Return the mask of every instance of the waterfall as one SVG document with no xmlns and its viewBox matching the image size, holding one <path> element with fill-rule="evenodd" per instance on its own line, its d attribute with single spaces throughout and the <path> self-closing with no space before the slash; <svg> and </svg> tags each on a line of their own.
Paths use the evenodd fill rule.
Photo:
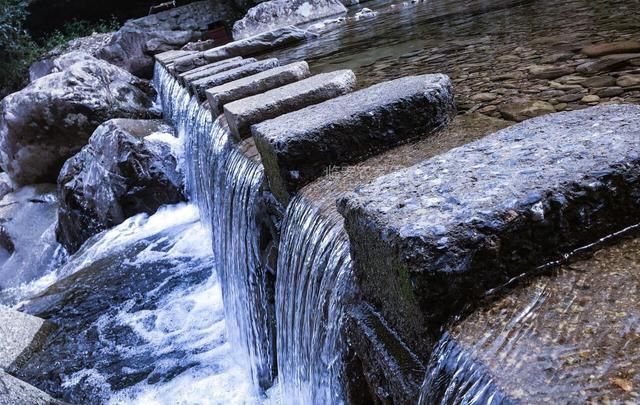
<svg viewBox="0 0 640 405">
<path fill-rule="evenodd" d="M 214 120 L 209 110 L 201 105 L 196 98 L 190 96 L 165 69 L 156 65 L 155 81 L 165 118 L 174 124 L 185 145 L 187 189 L 191 200 L 199 207 L 201 220 L 211 234 L 216 269 L 221 281 L 228 338 L 240 353 L 239 363 L 247 366 L 255 384 L 265 389 L 272 385 L 275 367 L 273 356 L 275 342 L 272 311 L 269 307 L 268 290 L 268 276 L 260 261 L 260 229 L 258 225 L 257 209 L 261 197 L 264 178 L 262 166 L 243 155 L 234 145 L 222 117 Z"/>
<path fill-rule="evenodd" d="M 279 252 L 276 287 L 276 313 L 278 329 L 277 345 L 278 371 L 282 397 L 293 403 L 320 404 L 345 402 L 341 386 L 343 343 L 340 338 L 345 301 L 349 295 L 349 288 L 353 285 L 348 237 L 335 212 L 333 216 L 324 216 L 303 197 L 295 197 L 288 206 L 283 226 Z"/>
</svg>

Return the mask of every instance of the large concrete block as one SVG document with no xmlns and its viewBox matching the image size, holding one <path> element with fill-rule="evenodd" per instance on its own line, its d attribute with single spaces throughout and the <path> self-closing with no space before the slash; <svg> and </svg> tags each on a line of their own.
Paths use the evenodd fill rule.
<svg viewBox="0 0 640 405">
<path fill-rule="evenodd" d="M 304 40 L 313 35 L 308 32 L 292 26 L 290 26 L 259 34 L 255 36 L 232 42 L 216 48 L 186 56 L 175 60 L 173 68 L 178 73 L 184 72 L 211 63 L 237 56 L 247 57 L 267 52 L 293 44 Z"/>
<path fill-rule="evenodd" d="M 237 68 L 249 64 L 257 62 L 257 60 L 253 58 L 244 59 L 240 57 L 233 58 L 217 62 L 200 67 L 193 70 L 181 73 L 178 75 L 178 79 L 184 86 L 188 86 L 193 82 L 219 73 L 225 71 Z"/>
<path fill-rule="evenodd" d="M 205 91 L 210 88 L 218 86 L 238 79 L 256 74 L 279 66 L 278 59 L 274 58 L 263 60 L 243 65 L 233 69 L 223 71 L 216 74 L 192 81 L 190 84 L 190 89 L 192 93 L 197 95 L 201 101 L 206 99 Z"/>
<path fill-rule="evenodd" d="M 225 104 L 251 96 L 304 79 L 310 75 L 308 64 L 303 61 L 276 68 L 250 76 L 209 89 L 206 93 L 211 109 L 217 115 L 223 112 L 222 108 Z"/>
<path fill-rule="evenodd" d="M 47 323 L 42 319 L 0 305 L 0 367 L 5 369 L 12 365 L 16 365 L 29 356 L 34 351 L 39 349 L 42 345 L 46 337 L 52 329 L 51 325 Z"/>
<path fill-rule="evenodd" d="M 434 342 L 434 335 L 450 317 L 489 291 L 506 283 L 514 277 L 557 259 L 577 248 L 640 221 L 640 106 L 610 105 L 541 117 L 521 123 L 413 166 L 382 177 L 340 199 L 338 205 L 350 237 L 354 268 L 364 299 L 375 307 L 416 353 L 428 354 Z"/>
<path fill-rule="evenodd" d="M 251 136 L 251 125 L 271 119 L 281 115 L 343 95 L 352 91 L 356 85 L 356 78 L 352 70 L 342 70 L 333 72 L 321 74 L 250 97 L 227 104 L 224 109 L 231 133 L 240 138 L 246 138 Z"/>
<path fill-rule="evenodd" d="M 362 90 L 296 111 L 256 125 L 252 129 L 262 159 L 272 192 L 282 201 L 287 202 L 290 195 L 320 175 L 329 166 L 353 163 L 377 152 L 387 150 L 404 141 L 428 135 L 447 124 L 455 113 L 451 81 L 447 76 L 438 74 L 408 77 L 378 84 Z"/>
</svg>

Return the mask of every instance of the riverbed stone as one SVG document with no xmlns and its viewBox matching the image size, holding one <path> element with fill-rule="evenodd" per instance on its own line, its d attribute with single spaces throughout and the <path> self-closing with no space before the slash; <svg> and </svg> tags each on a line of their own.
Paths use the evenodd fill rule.
<svg viewBox="0 0 640 405">
<path fill-rule="evenodd" d="M 626 41 L 622 41 L 607 43 L 601 43 L 589 45 L 581 49 L 581 53 L 582 53 L 590 57 L 596 57 L 613 54 L 636 53 L 640 52 L 640 41 L 630 40 Z"/>
<path fill-rule="evenodd" d="M 254 125 L 252 131 L 261 155 L 271 190 L 281 201 L 288 201 L 290 195 L 323 173 L 329 166 L 353 163 L 377 152 L 387 150 L 402 142 L 430 135 L 447 124 L 455 113 L 452 84 L 447 76 L 439 74 L 411 76 L 382 83 Z"/>
<path fill-rule="evenodd" d="M 640 105 L 605 105 L 586 109 L 540 117 L 513 126 L 409 168 L 382 177 L 339 199 L 338 209 L 345 219 L 345 226 L 350 238 L 354 269 L 364 300 L 372 304 L 415 353 L 428 356 L 440 327 L 467 305 L 472 305 L 488 291 L 525 272 L 529 272 L 578 248 L 640 221 L 640 130 L 637 125 L 640 115 Z"/>
<path fill-rule="evenodd" d="M 198 52 L 188 56 L 176 59 L 173 65 L 174 70 L 179 73 L 194 69 L 201 66 L 233 57 L 238 56 L 246 57 L 275 50 L 290 45 L 303 41 L 312 36 L 307 31 L 291 26 L 290 26 L 263 33 L 202 52 Z"/>
<path fill-rule="evenodd" d="M 192 81 L 189 88 L 193 94 L 197 95 L 200 100 L 205 100 L 206 96 L 205 91 L 210 88 L 214 87 L 249 76 L 278 67 L 280 62 L 275 58 L 269 58 L 271 59 L 262 60 L 240 66 L 229 70 L 225 70 L 215 74 L 199 79 Z"/>
<path fill-rule="evenodd" d="M 614 77 L 606 75 L 608 76 L 595 76 L 587 78 L 581 83 L 584 87 L 593 88 L 597 88 L 614 86 L 616 84 L 616 80 Z"/>
<path fill-rule="evenodd" d="M 240 57 L 237 57 L 217 62 L 210 64 L 179 74 L 177 79 L 185 86 L 189 86 L 192 82 L 226 71 L 257 62 L 256 58 L 248 58 L 244 59 Z"/>
<path fill-rule="evenodd" d="M 606 98 L 618 96 L 623 94 L 624 93 L 624 89 L 620 87 L 606 87 L 608 88 L 604 88 L 596 90 L 596 95 L 602 98 Z"/>
<path fill-rule="evenodd" d="M 555 112 L 553 105 L 547 102 L 536 100 L 531 101 L 517 102 L 504 104 L 499 106 L 499 110 L 504 119 L 520 122 L 532 118 Z"/>
<path fill-rule="evenodd" d="M 243 139 L 251 136 L 251 125 L 271 119 L 281 115 L 343 95 L 354 90 L 356 86 L 356 78 L 352 70 L 341 70 L 317 75 L 257 95 L 233 102 L 224 106 L 224 112 L 231 131 L 236 137 Z"/>
<path fill-rule="evenodd" d="M 567 75 L 569 75 L 575 72 L 575 68 L 570 66 L 543 65 L 536 65 L 529 68 L 529 73 L 531 77 L 541 79 L 555 79 Z"/>
<path fill-rule="evenodd" d="M 611 70 L 621 65 L 623 65 L 635 59 L 640 59 L 640 53 L 616 54 L 607 55 L 595 60 L 583 63 L 576 68 L 577 71 L 584 74 L 594 74 Z"/>
<path fill-rule="evenodd" d="M 623 75 L 618 78 L 616 82 L 617 85 L 624 88 L 629 87 L 640 86 L 640 75 Z"/>
<path fill-rule="evenodd" d="M 215 87 L 206 90 L 206 96 L 212 111 L 217 115 L 223 112 L 222 108 L 225 104 L 248 97 L 252 96 L 304 79 L 310 75 L 308 64 L 302 61 L 269 70 Z"/>
</svg>

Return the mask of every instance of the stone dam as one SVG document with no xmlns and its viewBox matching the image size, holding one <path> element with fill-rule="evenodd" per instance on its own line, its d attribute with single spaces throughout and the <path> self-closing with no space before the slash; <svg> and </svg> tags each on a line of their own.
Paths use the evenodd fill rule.
<svg viewBox="0 0 640 405">
<path fill-rule="evenodd" d="M 233 27 L 236 40 L 218 46 L 178 47 L 153 54 L 153 92 L 117 70 L 109 71 L 112 82 L 128 83 L 126 114 L 96 125 L 82 148 L 65 162 L 58 177 L 55 224 L 46 224 L 51 237 L 63 244 L 45 260 L 59 263 L 42 278 L 0 291 L 0 335 L 0 404 L 26 403 L 496 404 L 589 403 L 634 404 L 640 401 L 640 5 L 635 0 L 604 13 L 607 1 L 386 2 L 373 0 L 336 17 L 329 1 L 318 1 L 318 21 L 302 23 L 277 0 L 274 9 L 287 16 L 279 25 L 264 16 L 264 2 Z M 25 145 L 2 136 L 15 158 L 4 170 L 24 185 L 47 181 L 60 156 L 33 168 L 12 162 L 33 160 Z M 89 60 L 34 81 L 36 87 L 93 74 L 103 63 Z M 25 190 L 7 196 L 33 202 L 51 190 Z M 408 34 L 400 25 L 407 13 L 420 20 Z M 29 123 L 7 120 L 6 132 Z M 146 114 L 146 91 L 157 98 Z M 11 222 L 0 228 L 11 241 Z M 64 138 L 62 124 L 51 133 Z"/>
</svg>

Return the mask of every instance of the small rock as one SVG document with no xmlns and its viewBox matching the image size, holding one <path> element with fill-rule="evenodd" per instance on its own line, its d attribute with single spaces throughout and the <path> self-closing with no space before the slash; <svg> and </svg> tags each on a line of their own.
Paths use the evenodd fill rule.
<svg viewBox="0 0 640 405">
<path fill-rule="evenodd" d="M 596 95 L 600 97 L 604 97 L 606 98 L 611 97 L 618 96 L 624 93 L 624 90 L 620 87 L 609 87 L 601 89 L 600 89 L 596 91 Z"/>
<path fill-rule="evenodd" d="M 636 86 L 640 85 L 640 75 L 623 75 L 625 76 L 621 76 L 617 79 L 616 84 L 621 87 L 629 87 Z"/>
<path fill-rule="evenodd" d="M 582 85 L 589 88 L 596 88 L 613 86 L 617 83 L 614 77 L 608 76 L 595 76 L 585 80 Z"/>
<path fill-rule="evenodd" d="M 577 101 L 582 99 L 584 95 L 580 94 L 567 94 L 565 95 L 557 98 L 558 102 L 563 103 L 568 103 Z"/>
<path fill-rule="evenodd" d="M 568 105 L 567 103 L 558 103 L 558 104 L 554 106 L 557 112 L 558 111 L 562 111 L 566 109 Z"/>
<path fill-rule="evenodd" d="M 577 67 L 577 71 L 584 74 L 594 74 L 599 72 L 611 70 L 618 66 L 626 63 L 634 59 L 640 59 L 640 53 L 636 53 L 632 54 L 613 54 L 604 56 L 599 59 L 583 63 Z"/>
<path fill-rule="evenodd" d="M 367 18 L 372 18 L 374 17 L 378 14 L 372 10 L 368 8 L 364 8 L 358 12 L 353 17 L 357 20 Z"/>
<path fill-rule="evenodd" d="M 510 120 L 519 122 L 527 119 L 532 118 L 546 114 L 556 112 L 554 106 L 547 102 L 537 100 L 521 103 L 511 103 L 499 106 L 499 110 L 503 117 Z"/>
<path fill-rule="evenodd" d="M 568 75 L 570 76 L 566 76 L 558 78 L 557 82 L 564 84 L 572 85 L 581 84 L 587 80 L 589 80 L 586 78 L 581 76 L 573 75 Z"/>
<path fill-rule="evenodd" d="M 640 52 L 640 41 L 618 41 L 620 42 L 605 43 L 593 44 L 585 47 L 580 51 L 584 54 L 591 57 L 597 57 L 606 55 L 615 54 L 631 53 Z"/>
<path fill-rule="evenodd" d="M 596 95 L 585 95 L 580 101 L 580 103 L 585 104 L 587 104 L 596 103 L 600 101 L 600 97 Z"/>
<path fill-rule="evenodd" d="M 543 57 L 540 62 L 547 64 L 551 64 L 571 59 L 574 55 L 573 53 L 569 52 L 563 52 L 559 53 L 557 53 L 547 56 Z"/>
<path fill-rule="evenodd" d="M 529 68 L 530 77 L 531 76 L 535 78 L 546 79 L 555 79 L 572 73 L 576 70 L 572 67 L 568 66 L 542 65 L 537 65 Z"/>
<path fill-rule="evenodd" d="M 548 84 L 552 89 L 563 90 L 561 91 L 577 90 L 581 90 L 584 88 L 580 85 L 573 85 L 563 84 L 556 82 L 552 81 Z"/>
<path fill-rule="evenodd" d="M 503 55 L 496 58 L 497 61 L 505 63 L 512 62 L 519 62 L 521 58 L 516 55 L 512 55 L 510 54 L 508 55 Z"/>
<path fill-rule="evenodd" d="M 474 101 L 487 102 L 495 100 L 497 98 L 497 94 L 493 93 L 479 93 L 472 96 L 470 99 Z"/>
</svg>

